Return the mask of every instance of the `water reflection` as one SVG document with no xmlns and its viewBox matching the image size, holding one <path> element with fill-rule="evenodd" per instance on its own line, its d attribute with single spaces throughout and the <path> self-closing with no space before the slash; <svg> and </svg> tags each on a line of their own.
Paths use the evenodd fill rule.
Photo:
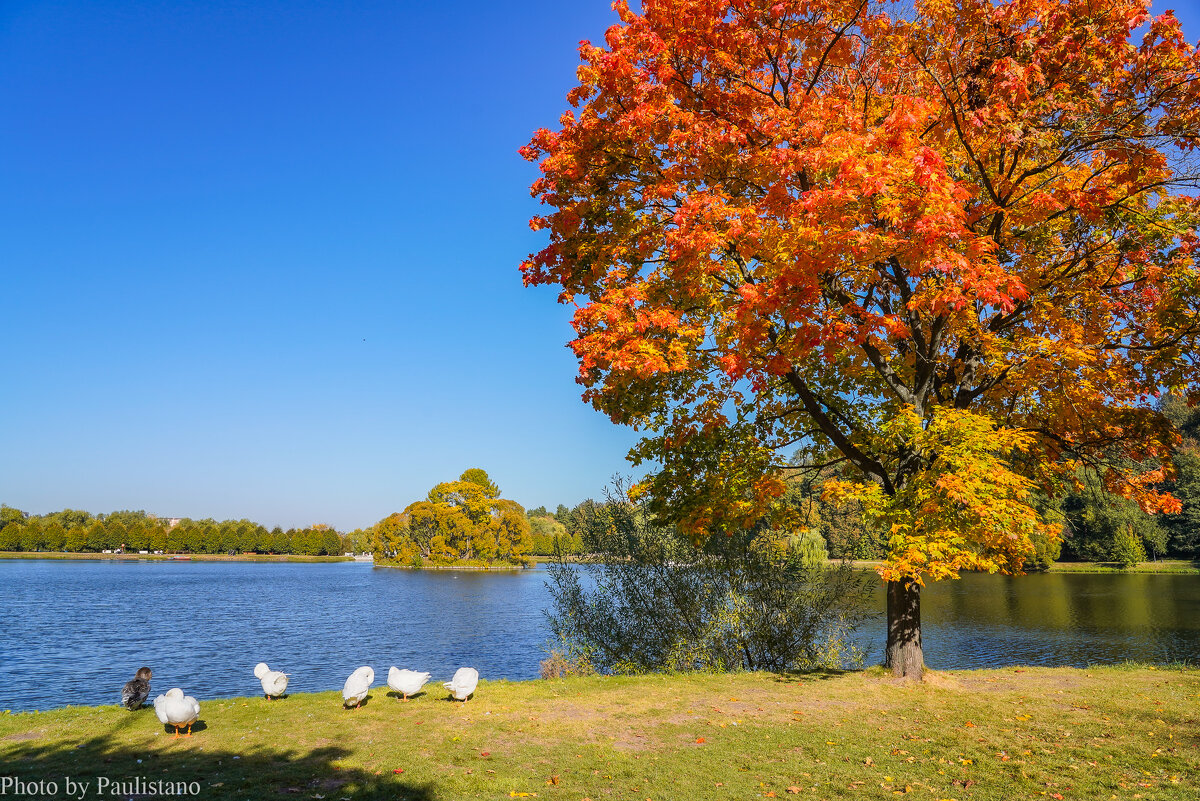
<svg viewBox="0 0 1200 801">
<path fill-rule="evenodd" d="M 376 569 L 362 563 L 300 564 L 0 560 L 0 709 L 24 710 L 78 704 L 116 704 L 120 688 L 143 663 L 154 668 L 153 695 L 179 685 L 199 699 L 259 693 L 252 669 L 260 660 L 294 675 L 288 689 L 298 692 L 339 688 L 354 667 L 372 665 L 381 679 L 390 665 L 433 671 L 435 682 L 445 680 L 462 664 L 477 667 L 484 678 L 535 678 L 547 637 L 542 612 L 548 602 L 545 572 L 418 572 Z M 927 663 L 939 669 L 972 668 L 1011 664 L 1076 665 L 1125 661 L 1200 661 L 1200 576 L 1051 574 L 1017 577 L 974 575 L 929 586 L 924 595 L 923 629 Z M 866 625 L 856 638 L 875 661 L 880 656 L 885 627 L 881 616 Z M 883 610 L 882 586 L 874 602 Z"/>
<path fill-rule="evenodd" d="M 936 583 L 925 590 L 922 614 L 926 660 L 931 666 L 950 669 L 1012 664 L 1081 666 L 1126 661 L 1200 661 L 1200 576 L 1136 574 L 1047 574 L 1016 577 L 968 574 L 961 580 Z M 882 606 L 882 590 L 875 599 Z"/>
</svg>

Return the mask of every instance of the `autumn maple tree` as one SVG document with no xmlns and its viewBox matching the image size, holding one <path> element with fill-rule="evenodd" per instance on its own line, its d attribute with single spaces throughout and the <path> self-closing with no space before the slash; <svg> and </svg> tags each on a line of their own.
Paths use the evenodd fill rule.
<svg viewBox="0 0 1200 801">
<path fill-rule="evenodd" d="M 557 130 L 539 130 L 522 153 L 543 172 L 531 190 L 549 209 L 530 224 L 549 233 L 549 244 L 522 266 L 526 283 L 562 285 L 561 302 L 574 304 L 575 350 L 586 399 L 617 421 L 646 432 L 631 458 L 655 466 L 641 486 L 660 515 L 697 534 L 745 524 L 773 513 L 797 448 L 809 468 L 836 465 L 843 473 L 829 495 L 856 499 L 887 535 L 888 663 L 899 676 L 922 674 L 919 601 L 924 581 L 955 577 L 961 569 L 1019 572 L 1037 537 L 1057 537 L 1057 526 L 1039 517 L 1029 494 L 1035 486 L 1054 491 L 1083 470 L 1097 471 L 1109 489 L 1152 510 L 1173 508 L 1173 499 L 1156 491 L 1174 435 L 1153 403 L 1157 392 L 1196 390 L 1200 292 L 1195 261 L 1197 212 L 1191 156 L 1200 139 L 1200 60 L 1169 12 L 1156 17 L 1138 0 L 918 0 L 915 4 L 854 0 L 647 0 L 638 14 L 621 1 L 603 46 L 582 43 L 578 82 Z"/>
</svg>

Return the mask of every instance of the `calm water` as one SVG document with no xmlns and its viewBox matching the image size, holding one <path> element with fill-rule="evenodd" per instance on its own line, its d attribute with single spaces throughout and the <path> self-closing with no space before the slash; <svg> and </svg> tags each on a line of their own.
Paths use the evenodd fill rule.
<svg viewBox="0 0 1200 801">
<path fill-rule="evenodd" d="M 431 671 L 439 682 L 463 664 L 477 667 L 484 678 L 535 678 L 547 637 L 542 612 L 548 601 L 545 572 L 421 572 L 375 569 L 364 563 L 300 564 L 0 560 L 0 709 L 42 709 L 72 704 L 116 704 L 120 687 L 143 663 L 154 668 L 153 695 L 177 685 L 201 699 L 259 693 L 251 668 L 259 661 L 293 674 L 290 691 L 337 690 L 354 667 L 371 664 L 381 685 L 390 665 Z M 1049 665 L 1149 661 L 1200 660 L 1200 576 L 1054 574 L 1014 578 L 974 575 L 932 586 L 925 594 L 922 619 L 927 663 L 936 668 L 972 668 L 1011 664 Z M 859 638 L 877 662 L 884 633 L 882 617 L 866 625 Z"/>
</svg>

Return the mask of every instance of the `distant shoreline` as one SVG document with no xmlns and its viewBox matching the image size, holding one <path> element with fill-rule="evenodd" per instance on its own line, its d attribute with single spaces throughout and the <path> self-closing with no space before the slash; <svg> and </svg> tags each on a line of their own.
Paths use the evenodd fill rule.
<svg viewBox="0 0 1200 801">
<path fill-rule="evenodd" d="M 520 571 L 537 567 L 537 561 L 532 561 L 525 564 L 486 565 L 474 564 L 440 564 L 436 565 L 428 564 L 417 566 L 405 564 L 375 563 L 374 567 L 418 571 Z"/>
<path fill-rule="evenodd" d="M 1085 562 L 1054 562 L 1044 571 L 1030 570 L 1025 575 L 1034 575 L 1044 573 L 1116 574 L 1200 574 L 1200 565 L 1189 560 L 1163 559 L 1156 561 L 1147 561 L 1128 568 L 1121 568 L 1115 563 Z M 881 560 L 848 560 L 852 567 L 862 569 L 874 569 L 886 564 Z M 836 564 L 839 560 L 828 560 L 832 564 Z"/>
<path fill-rule="evenodd" d="M 96 553 L 0 551 L 0 560 L 42 559 L 71 561 L 80 560 L 255 562 L 276 563 L 328 563 L 362 561 L 348 556 L 313 556 L 290 554 L 185 554 Z M 1079 562 L 1055 562 L 1045 571 L 1030 571 L 1030 573 L 1144 574 L 1175 575 L 1200 574 L 1200 565 L 1188 560 L 1159 560 L 1144 562 L 1126 569 L 1107 563 Z M 553 557 L 537 555 L 524 565 L 481 565 L 477 564 L 447 565 L 426 564 L 416 568 L 412 565 L 373 563 L 377 567 L 408 570 L 443 571 L 517 571 L 537 568 L 554 561 Z M 851 566 L 860 569 L 873 569 L 883 565 L 883 561 L 867 560 L 848 560 Z M 840 560 L 829 560 L 830 564 L 836 564 Z"/>
<path fill-rule="evenodd" d="M 98 553 L 90 552 L 83 553 L 63 552 L 8 552 L 0 551 L 0 559 L 43 559 L 72 561 L 77 560 L 168 561 L 202 561 L 300 563 L 355 562 L 354 557 L 340 556 L 314 556 L 290 554 L 185 554 Z"/>
</svg>

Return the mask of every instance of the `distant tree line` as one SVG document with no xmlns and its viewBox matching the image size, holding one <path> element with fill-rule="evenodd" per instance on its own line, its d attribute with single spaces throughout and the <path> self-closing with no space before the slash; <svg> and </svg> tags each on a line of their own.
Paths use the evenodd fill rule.
<svg viewBox="0 0 1200 801">
<path fill-rule="evenodd" d="M 0 551 L 53 552 L 154 551 L 203 554 L 240 553 L 314 555 L 340 555 L 352 549 L 353 539 L 324 524 L 298 529 L 268 528 L 248 520 L 179 519 L 177 523 L 140 511 L 124 511 L 95 515 L 85 511 L 68 509 L 44 515 L 31 515 L 9 506 L 0 506 Z"/>
<path fill-rule="evenodd" d="M 543 506 L 528 510 L 527 515 L 530 521 L 533 547 L 533 553 L 540 556 L 549 556 L 557 554 L 578 555 L 584 551 L 583 535 L 587 511 L 601 507 L 594 501 L 589 498 L 572 509 L 560 504 L 555 512 L 551 513 Z"/>
</svg>

